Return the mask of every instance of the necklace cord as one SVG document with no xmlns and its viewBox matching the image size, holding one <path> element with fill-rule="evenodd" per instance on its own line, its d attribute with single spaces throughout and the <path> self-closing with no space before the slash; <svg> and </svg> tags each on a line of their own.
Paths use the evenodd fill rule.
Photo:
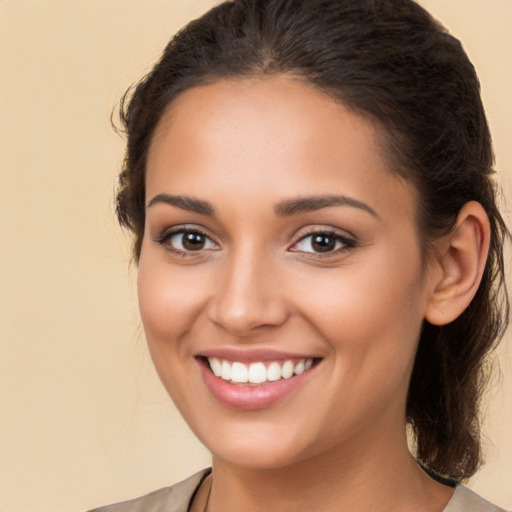
<svg viewBox="0 0 512 512">
<path fill-rule="evenodd" d="M 200 488 L 207 477 L 211 475 L 212 471 L 212 468 L 208 468 L 201 477 L 193 492 L 191 496 L 187 507 L 186 512 L 191 512 L 193 503 Z M 211 488 L 210 486 L 210 491 L 208 492 L 211 492 Z M 209 499 L 209 493 L 208 495 L 208 501 Z M 207 504 L 208 506 L 208 502 L 207 500 Z"/>
</svg>

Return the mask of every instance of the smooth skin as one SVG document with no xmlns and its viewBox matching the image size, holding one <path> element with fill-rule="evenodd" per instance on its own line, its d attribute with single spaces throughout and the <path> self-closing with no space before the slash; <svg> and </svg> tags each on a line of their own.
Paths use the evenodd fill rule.
<svg viewBox="0 0 512 512">
<path fill-rule="evenodd" d="M 208 504 L 208 512 L 305 511 L 442 511 L 454 490 L 432 480 L 418 467 L 408 451 L 405 429 L 405 401 L 420 331 L 425 319 L 441 326 L 457 317 L 471 301 L 480 280 L 489 244 L 489 224 L 479 203 L 466 204 L 452 233 L 436 243 L 433 257 L 424 265 L 416 219 L 416 191 L 390 169 L 379 146 L 375 125 L 312 87 L 288 76 L 219 82 L 185 91 L 171 104 L 155 132 L 147 163 L 146 223 L 138 274 L 139 304 L 149 348 L 159 376 L 187 423 L 213 454 L 213 483 Z M 309 355 L 319 361 L 297 390 L 271 406 L 249 411 L 226 406 L 213 397 L 202 377 L 197 355 L 213 348 L 264 349 Z M 203 511 L 206 505 L 210 480 L 200 490 L 192 510 Z M 296 207 L 298 199 L 313 198 L 308 209 Z M 162 201 L 163 195 L 180 200 Z"/>
</svg>

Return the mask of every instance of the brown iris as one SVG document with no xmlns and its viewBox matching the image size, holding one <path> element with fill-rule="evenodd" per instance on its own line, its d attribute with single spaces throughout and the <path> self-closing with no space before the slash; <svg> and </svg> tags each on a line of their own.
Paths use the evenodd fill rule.
<svg viewBox="0 0 512 512">
<path fill-rule="evenodd" d="M 317 252 L 328 252 L 334 250 L 336 243 L 336 239 L 332 236 L 325 234 L 316 234 L 312 238 L 311 244 L 313 249 Z"/>
<path fill-rule="evenodd" d="M 191 251 L 203 249 L 206 241 L 206 237 L 200 233 L 196 232 L 184 232 L 182 240 L 183 247 L 187 250 L 191 250 Z"/>
</svg>

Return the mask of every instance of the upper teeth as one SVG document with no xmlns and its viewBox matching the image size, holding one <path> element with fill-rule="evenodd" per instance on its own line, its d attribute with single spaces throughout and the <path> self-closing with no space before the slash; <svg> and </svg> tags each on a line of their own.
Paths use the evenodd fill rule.
<svg viewBox="0 0 512 512">
<path fill-rule="evenodd" d="M 211 357 L 207 359 L 214 375 L 232 383 L 249 383 L 258 384 L 269 381 L 276 381 L 282 379 L 288 379 L 303 372 L 311 367 L 313 363 L 313 358 L 303 359 L 295 363 L 291 360 L 279 361 L 274 361 L 269 363 L 255 362 L 248 365 L 240 362 L 232 362 Z"/>
</svg>

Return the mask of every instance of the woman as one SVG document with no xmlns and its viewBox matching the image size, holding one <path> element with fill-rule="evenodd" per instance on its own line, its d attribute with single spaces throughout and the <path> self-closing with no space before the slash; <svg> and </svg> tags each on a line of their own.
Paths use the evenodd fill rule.
<svg viewBox="0 0 512 512">
<path fill-rule="evenodd" d="M 497 345 L 508 319 L 502 247 L 508 232 L 496 205 L 491 144 L 475 72 L 460 44 L 412 0 L 238 0 L 221 4 L 184 28 L 168 45 L 160 61 L 126 98 L 121 113 L 128 137 L 127 152 L 118 195 L 118 220 L 133 232 L 141 315 L 151 355 L 161 380 L 190 427 L 212 453 L 212 467 L 178 485 L 98 511 L 303 511 L 372 510 L 440 512 L 499 510 L 458 483 L 476 472 L 481 462 L 478 415 L 484 357 Z M 405 427 L 412 431 L 411 456 Z"/>
</svg>

